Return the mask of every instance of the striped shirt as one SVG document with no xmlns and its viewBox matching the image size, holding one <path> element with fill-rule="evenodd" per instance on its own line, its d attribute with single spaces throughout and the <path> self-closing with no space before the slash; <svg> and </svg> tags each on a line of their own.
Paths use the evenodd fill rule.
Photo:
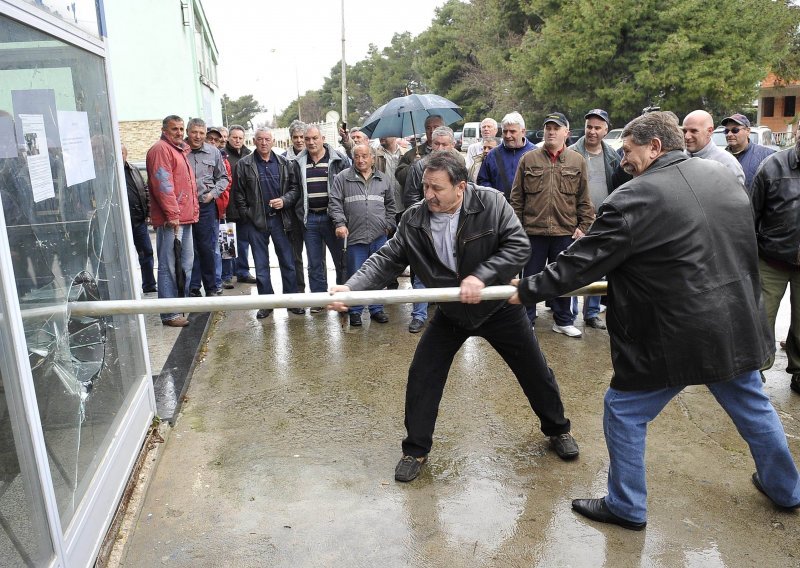
<svg viewBox="0 0 800 568">
<path fill-rule="evenodd" d="M 328 206 L 328 172 L 330 157 L 326 147 L 325 153 L 319 161 L 314 163 L 310 155 L 307 156 L 306 171 L 306 187 L 308 199 L 308 207 L 310 211 L 319 210 L 326 210 Z"/>
</svg>

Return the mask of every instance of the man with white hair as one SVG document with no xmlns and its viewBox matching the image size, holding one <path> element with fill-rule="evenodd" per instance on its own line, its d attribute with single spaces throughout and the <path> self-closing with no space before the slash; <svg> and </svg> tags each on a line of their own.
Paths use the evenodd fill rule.
<svg viewBox="0 0 800 568">
<path fill-rule="evenodd" d="M 501 122 L 503 143 L 488 153 L 484 160 L 477 178 L 478 185 L 491 187 L 501 191 L 509 199 L 511 189 L 519 162 L 523 155 L 536 147 L 525 137 L 525 123 L 523 117 L 517 112 L 513 112 L 506 115 Z"/>
<path fill-rule="evenodd" d="M 497 121 L 490 117 L 487 117 L 482 120 L 480 124 L 480 138 L 474 143 L 469 146 L 467 150 L 466 161 L 466 166 L 469 171 L 470 169 L 477 158 L 483 154 L 484 139 L 497 137 L 498 125 Z"/>
<path fill-rule="evenodd" d="M 703 110 L 696 110 L 689 113 L 684 119 L 682 127 L 687 151 L 691 157 L 696 157 L 713 160 L 722 164 L 732 171 L 744 187 L 746 179 L 744 172 L 739 162 L 732 154 L 717 146 L 712 140 L 712 134 L 714 129 L 713 118 L 709 113 Z"/>
</svg>

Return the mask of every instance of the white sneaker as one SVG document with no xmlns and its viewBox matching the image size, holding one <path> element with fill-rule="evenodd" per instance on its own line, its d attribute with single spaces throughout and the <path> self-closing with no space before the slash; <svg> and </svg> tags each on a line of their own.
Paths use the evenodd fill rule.
<svg viewBox="0 0 800 568">
<path fill-rule="evenodd" d="M 569 337 L 582 337 L 582 332 L 578 328 L 573 325 L 560 326 L 554 323 L 552 329 L 554 332 L 567 335 Z"/>
</svg>

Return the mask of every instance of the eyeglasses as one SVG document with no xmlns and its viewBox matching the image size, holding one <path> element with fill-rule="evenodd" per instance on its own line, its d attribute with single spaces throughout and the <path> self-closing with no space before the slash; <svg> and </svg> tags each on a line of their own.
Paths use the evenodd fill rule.
<svg viewBox="0 0 800 568">
<path fill-rule="evenodd" d="M 738 134 L 741 131 L 745 129 L 744 127 L 738 127 L 738 126 L 730 129 L 726 128 L 725 127 L 724 132 L 727 136 L 728 133 Z"/>
</svg>

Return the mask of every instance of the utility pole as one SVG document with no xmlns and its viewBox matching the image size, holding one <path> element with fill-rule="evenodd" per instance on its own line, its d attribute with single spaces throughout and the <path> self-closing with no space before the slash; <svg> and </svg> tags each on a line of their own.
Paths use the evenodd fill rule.
<svg viewBox="0 0 800 568">
<path fill-rule="evenodd" d="M 342 122 L 346 124 L 348 115 L 347 106 L 346 68 L 345 49 L 345 28 L 344 5 L 344 0 L 341 0 L 341 17 L 342 39 L 341 75 L 342 75 L 341 83 L 342 99 Z"/>
</svg>

